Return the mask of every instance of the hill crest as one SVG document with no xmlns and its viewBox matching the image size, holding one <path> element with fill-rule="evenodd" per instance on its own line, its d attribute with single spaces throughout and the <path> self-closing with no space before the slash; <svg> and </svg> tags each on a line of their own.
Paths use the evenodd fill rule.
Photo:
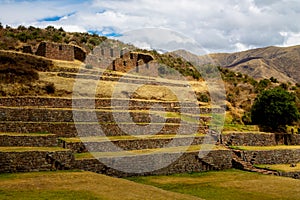
<svg viewBox="0 0 300 200">
<path fill-rule="evenodd" d="M 263 48 L 253 49 L 245 51 L 233 53 L 218 53 L 210 54 L 213 60 L 217 63 L 222 67 L 251 76 L 256 79 L 260 80 L 265 78 L 268 79 L 272 77 L 277 78 L 279 81 L 284 82 L 299 83 L 300 79 L 298 65 L 300 62 L 300 45 L 295 46 L 287 47 L 279 47 L 271 46 Z"/>
</svg>

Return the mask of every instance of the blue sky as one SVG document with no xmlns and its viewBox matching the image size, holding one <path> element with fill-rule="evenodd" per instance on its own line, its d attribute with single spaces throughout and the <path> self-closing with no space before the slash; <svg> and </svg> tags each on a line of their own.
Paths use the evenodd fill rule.
<svg viewBox="0 0 300 200">
<path fill-rule="evenodd" d="M 300 24 L 298 20 L 300 17 L 300 5 L 298 0 L 175 0 L 171 1 L 167 0 L 90 0 L 86 1 L 78 0 L 55 0 L 51 1 L 43 0 L 0 0 L 0 22 L 15 27 L 19 25 L 43 27 L 50 25 L 57 27 L 63 27 L 66 31 L 77 32 L 92 32 L 109 36 L 116 36 L 120 35 L 124 32 L 144 28 L 166 28 L 183 34 L 195 40 L 202 46 L 210 52 L 229 52 L 274 45 L 279 46 L 288 46 L 300 44 Z"/>
</svg>

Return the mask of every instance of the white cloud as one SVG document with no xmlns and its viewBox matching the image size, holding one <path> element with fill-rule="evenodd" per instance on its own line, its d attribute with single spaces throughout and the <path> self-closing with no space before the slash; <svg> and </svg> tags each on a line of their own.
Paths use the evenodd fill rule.
<svg viewBox="0 0 300 200">
<path fill-rule="evenodd" d="M 99 0 L 83 1 L 77 0 L 75 4 L 70 1 L 60 1 L 56 0 L 52 1 L 6 1 L 1 1 L 0 14 L 0 21 L 4 24 L 17 25 L 21 24 L 26 25 L 46 26 L 50 24 L 58 27 L 62 26 L 66 31 L 81 31 L 96 30 L 104 33 L 107 27 L 111 27 L 112 30 L 120 33 L 137 29 L 153 27 L 160 28 L 165 28 L 179 32 L 195 40 L 202 46 L 211 52 L 222 51 L 234 51 L 238 49 L 244 49 L 274 45 L 285 46 L 291 44 L 299 44 L 300 23 L 295 23 L 300 17 L 300 4 L 295 0 L 181 0 L 175 0 L 171 1 L 163 0 Z M 40 19 L 54 16 L 66 16 L 58 21 L 52 22 L 39 22 Z M 283 32 L 289 33 L 286 36 L 282 35 Z M 74 15 L 68 16 L 68 14 L 76 12 Z"/>
<path fill-rule="evenodd" d="M 286 33 L 281 33 L 284 37 L 285 38 L 283 46 L 287 46 L 300 45 L 300 32 L 298 33 L 293 33 L 289 32 L 291 33 L 284 32 Z"/>
</svg>

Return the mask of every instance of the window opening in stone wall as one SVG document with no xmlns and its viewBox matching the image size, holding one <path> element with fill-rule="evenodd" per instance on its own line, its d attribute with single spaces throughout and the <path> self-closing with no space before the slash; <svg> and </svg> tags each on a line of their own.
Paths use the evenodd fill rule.
<svg viewBox="0 0 300 200">
<path fill-rule="evenodd" d="M 59 49 L 61 52 L 62 48 L 62 45 L 59 45 Z"/>
</svg>

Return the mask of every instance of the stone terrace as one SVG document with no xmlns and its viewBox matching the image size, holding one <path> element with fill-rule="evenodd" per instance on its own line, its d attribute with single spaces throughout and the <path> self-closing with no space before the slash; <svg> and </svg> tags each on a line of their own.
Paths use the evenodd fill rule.
<svg viewBox="0 0 300 200">
<path fill-rule="evenodd" d="M 97 160 L 89 157 L 84 158 L 85 152 L 93 152 L 113 154 L 118 152 L 112 145 L 119 147 L 123 151 L 139 151 L 149 149 L 153 149 L 166 148 L 159 156 L 167 157 L 174 156 L 181 152 L 181 149 L 169 151 L 173 148 L 201 144 L 205 136 L 198 133 L 205 133 L 210 117 L 204 116 L 194 116 L 179 112 L 181 105 L 177 102 L 166 102 L 135 100 L 130 100 L 130 112 L 133 122 L 122 121 L 117 123 L 114 121 L 113 114 L 120 116 L 125 112 L 121 106 L 112 111 L 110 103 L 111 99 L 95 99 L 97 121 L 85 120 L 92 110 L 83 108 L 77 105 L 89 105 L 92 100 L 88 99 L 78 99 L 74 101 L 71 99 L 57 98 L 27 97 L 20 97 L 18 98 L 0 98 L 0 132 L 4 132 L 0 135 L 0 151 L 5 159 L 12 161 L 10 162 L 2 161 L 3 167 L 3 172 L 30 171 L 51 170 L 56 169 L 77 168 L 106 173 L 113 169 L 105 170 L 101 169 L 104 165 Z M 228 157 L 225 162 L 220 159 L 216 159 L 205 161 L 200 159 L 196 159 L 198 171 L 214 169 L 225 169 L 231 167 L 230 151 L 223 149 L 221 150 L 215 150 L 216 155 Z M 169 173 L 176 172 L 191 171 L 193 168 L 187 159 L 198 151 L 192 151 L 178 160 L 176 166 L 180 166 L 177 171 L 174 166 L 170 168 L 166 167 L 164 170 Z M 147 135 L 148 132 L 140 132 L 135 129 L 137 124 L 142 128 L 151 122 L 151 118 L 155 118 L 162 123 L 152 123 L 150 127 L 159 131 L 154 135 Z M 153 111 L 149 114 L 149 110 L 155 103 L 160 103 L 170 115 L 175 117 L 169 117 L 159 110 Z M 195 109 L 195 104 L 187 102 L 183 105 L 188 109 Z M 75 121 L 73 117 L 74 113 L 81 116 L 82 121 Z M 82 135 L 78 138 L 78 128 L 85 131 L 86 135 Z M 212 111 L 210 108 L 201 108 L 205 115 Z M 99 126 L 104 132 L 106 137 L 98 135 Z M 126 100 L 121 99 L 115 99 L 120 105 Z M 135 156 L 144 159 L 148 156 L 142 154 Z M 117 172 L 111 175 L 118 176 L 123 176 L 121 172 Z M 127 131 L 126 133 L 120 127 L 120 122 Z M 72 112 L 72 102 L 77 107 Z M 74 154 L 81 159 L 73 160 Z M 31 163 L 30 159 L 31 156 L 35 156 Z M 94 163 L 91 165 L 85 165 L 90 162 Z M 119 159 L 117 155 L 112 159 Z M 227 152 L 224 155 L 219 152 Z M 60 147 L 56 147 L 58 143 Z"/>
</svg>

